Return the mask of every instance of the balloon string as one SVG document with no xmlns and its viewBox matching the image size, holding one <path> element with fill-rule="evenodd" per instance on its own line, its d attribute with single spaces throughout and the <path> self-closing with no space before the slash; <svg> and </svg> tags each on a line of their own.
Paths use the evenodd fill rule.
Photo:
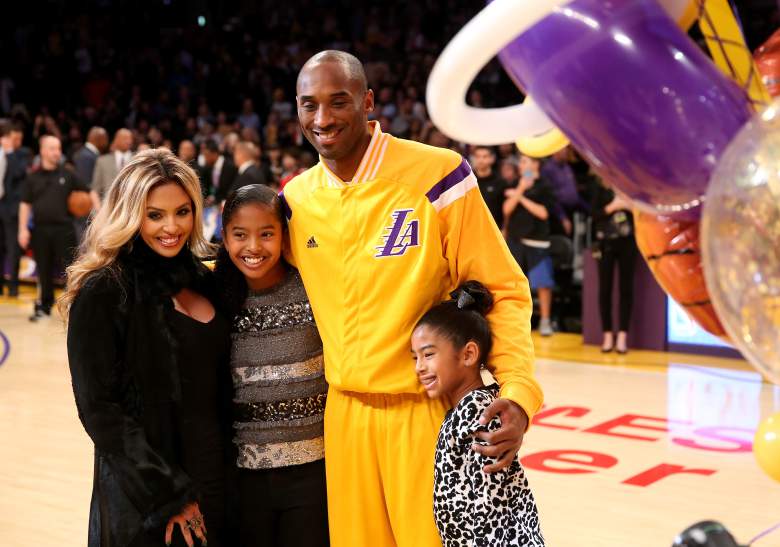
<svg viewBox="0 0 780 547">
<path fill-rule="evenodd" d="M 748 542 L 747 547 L 752 546 L 756 541 L 774 531 L 780 528 L 780 521 L 778 523 L 760 533 Z"/>
</svg>

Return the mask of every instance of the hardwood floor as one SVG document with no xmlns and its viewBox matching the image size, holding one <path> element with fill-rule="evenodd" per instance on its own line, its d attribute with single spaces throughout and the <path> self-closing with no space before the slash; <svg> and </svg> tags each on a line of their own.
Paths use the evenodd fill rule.
<svg viewBox="0 0 780 547">
<path fill-rule="evenodd" d="M 547 545 L 565 547 L 670 546 L 675 535 L 697 520 L 720 519 L 743 543 L 780 519 L 780 485 L 762 474 L 749 451 L 754 429 L 761 418 L 780 409 L 780 388 L 765 383 L 745 361 L 633 350 L 624 356 L 600 353 L 599 348 L 582 346 L 580 336 L 557 334 L 551 338 L 535 339 L 538 357 L 537 372 L 546 394 L 546 404 L 527 435 L 521 455 L 539 506 Z M 85 546 L 92 465 L 92 446 L 76 416 L 64 346 L 64 326 L 56 317 L 34 324 L 28 322 L 33 295 L 26 290 L 18 301 L 0 300 L 0 360 L 6 352 L 5 338 L 11 347 L 0 369 L 0 546 Z M 780 546 L 780 531 L 756 543 L 761 547 Z"/>
</svg>

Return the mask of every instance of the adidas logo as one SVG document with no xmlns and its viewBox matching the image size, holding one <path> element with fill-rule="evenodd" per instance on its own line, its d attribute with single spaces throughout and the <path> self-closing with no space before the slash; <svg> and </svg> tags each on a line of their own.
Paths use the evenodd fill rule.
<svg viewBox="0 0 780 547">
<path fill-rule="evenodd" d="M 318 248 L 319 246 L 314 237 L 313 235 L 307 242 L 307 248 Z"/>
</svg>

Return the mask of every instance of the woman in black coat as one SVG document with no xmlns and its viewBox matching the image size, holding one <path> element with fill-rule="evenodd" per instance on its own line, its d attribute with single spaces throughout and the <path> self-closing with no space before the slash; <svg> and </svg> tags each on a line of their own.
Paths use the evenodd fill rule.
<svg viewBox="0 0 780 547">
<path fill-rule="evenodd" d="M 68 324 L 68 356 L 79 417 L 95 445 L 94 481 L 89 526 L 89 547 L 137 547 L 162 545 L 225 544 L 225 480 L 230 432 L 229 409 L 230 393 L 228 324 L 215 308 L 211 273 L 197 259 L 209 250 L 202 234 L 200 189 L 196 173 L 164 148 L 140 153 L 120 173 L 109 190 L 105 203 L 90 225 L 78 258 L 68 270 L 68 287 L 60 303 Z"/>
</svg>

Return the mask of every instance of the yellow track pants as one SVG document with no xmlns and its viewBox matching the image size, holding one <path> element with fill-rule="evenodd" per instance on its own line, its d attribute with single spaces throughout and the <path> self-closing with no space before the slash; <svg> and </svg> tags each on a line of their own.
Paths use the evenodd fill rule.
<svg viewBox="0 0 780 547">
<path fill-rule="evenodd" d="M 442 547 L 433 517 L 433 476 L 436 439 L 446 411 L 445 403 L 440 400 L 430 400 L 426 395 L 404 394 L 394 395 L 345 392 L 330 387 L 325 414 L 325 444 L 330 535 L 332 547 Z"/>
</svg>

